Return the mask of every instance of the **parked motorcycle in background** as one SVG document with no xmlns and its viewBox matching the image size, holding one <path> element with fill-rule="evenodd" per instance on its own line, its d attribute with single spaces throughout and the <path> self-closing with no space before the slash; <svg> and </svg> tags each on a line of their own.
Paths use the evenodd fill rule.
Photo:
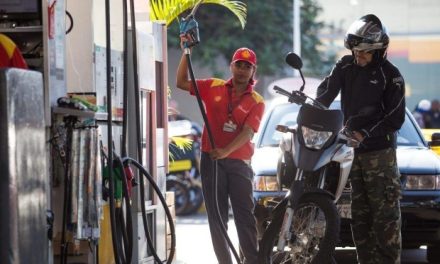
<svg viewBox="0 0 440 264">
<path fill-rule="evenodd" d="M 197 212 L 203 203 L 203 198 L 201 184 L 201 179 L 199 169 L 201 130 L 199 125 L 188 120 L 176 120 L 174 121 L 169 121 L 169 136 L 170 140 L 169 147 L 169 172 L 166 179 L 166 189 L 175 193 L 175 205 L 176 215 L 188 215 Z"/>
<path fill-rule="evenodd" d="M 274 90 L 278 93 L 287 97 L 289 102 L 301 105 L 297 118 L 297 127 L 277 126 L 278 131 L 291 133 L 291 137 L 286 141 L 281 140 L 280 147 L 284 155 L 288 155 L 283 163 L 293 163 L 284 165 L 293 169 L 288 170 L 291 174 L 282 175 L 279 182 L 289 189 L 287 196 L 274 208 L 269 224 L 260 241 L 259 258 L 259 263 L 283 263 L 320 264 L 335 263 L 333 257 L 340 230 L 340 218 L 335 204 L 341 195 L 343 190 L 346 185 L 354 156 L 353 147 L 360 144 L 352 138 L 347 126 L 343 127 L 343 112 L 339 109 L 328 109 L 317 101 L 303 93 L 305 82 L 301 69 L 302 61 L 300 57 L 293 53 L 289 53 L 286 58 L 286 62 L 294 68 L 299 70 L 304 83 L 300 89 L 289 92 L 275 85 Z"/>
</svg>

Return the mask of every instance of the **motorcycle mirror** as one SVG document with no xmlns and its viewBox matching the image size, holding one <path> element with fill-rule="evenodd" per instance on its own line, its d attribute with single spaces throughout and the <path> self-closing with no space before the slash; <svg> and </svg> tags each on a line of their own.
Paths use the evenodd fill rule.
<svg viewBox="0 0 440 264">
<path fill-rule="evenodd" d="M 288 65 L 289 65 L 295 69 L 297 69 L 300 73 L 301 79 L 302 77 L 303 84 L 300 89 L 301 93 L 304 89 L 305 84 L 305 80 L 302 72 L 301 69 L 303 65 L 302 59 L 296 54 L 292 52 L 289 52 L 286 56 L 285 60 Z"/>
<path fill-rule="evenodd" d="M 285 60 L 287 64 L 294 68 L 299 70 L 301 69 L 303 65 L 302 60 L 298 55 L 292 52 L 289 52 L 286 56 Z"/>
</svg>

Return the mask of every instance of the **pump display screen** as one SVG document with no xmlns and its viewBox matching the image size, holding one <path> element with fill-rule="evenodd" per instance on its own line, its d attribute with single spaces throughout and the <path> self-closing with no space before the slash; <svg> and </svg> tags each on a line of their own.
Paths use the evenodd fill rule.
<svg viewBox="0 0 440 264">
<path fill-rule="evenodd" d="M 0 4 L 0 13 L 37 13 L 38 11 L 38 0 L 2 0 Z"/>
<path fill-rule="evenodd" d="M 40 17 L 41 4 L 41 0 L 0 0 L 0 20 L 11 19 L 19 20 L 24 19 L 39 19 Z"/>
</svg>

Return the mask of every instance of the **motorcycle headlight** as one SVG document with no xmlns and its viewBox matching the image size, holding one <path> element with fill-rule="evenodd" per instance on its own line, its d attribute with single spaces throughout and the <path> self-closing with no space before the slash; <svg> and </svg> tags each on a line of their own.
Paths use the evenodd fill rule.
<svg viewBox="0 0 440 264">
<path fill-rule="evenodd" d="M 321 149 L 328 140 L 332 135 L 333 133 L 329 131 L 318 131 L 305 126 L 301 127 L 302 134 L 306 147 L 314 149 Z"/>
<path fill-rule="evenodd" d="M 257 191 L 277 191 L 279 190 L 279 186 L 277 180 L 278 179 L 274 176 L 254 176 L 254 181 L 253 179 L 254 186 L 254 190 Z"/>
<path fill-rule="evenodd" d="M 420 190 L 422 189 L 427 190 L 431 190 L 440 189 L 440 175 L 407 175 L 406 178 L 407 178 L 405 186 L 406 191 L 407 190 Z"/>
</svg>

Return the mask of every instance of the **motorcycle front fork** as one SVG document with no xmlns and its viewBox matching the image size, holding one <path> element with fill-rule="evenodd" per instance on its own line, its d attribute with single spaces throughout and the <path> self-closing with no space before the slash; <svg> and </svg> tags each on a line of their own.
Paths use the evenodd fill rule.
<svg viewBox="0 0 440 264">
<path fill-rule="evenodd" d="M 291 239 L 290 224 L 292 221 L 294 210 L 288 205 L 285 212 L 283 222 L 281 226 L 279 237 L 277 245 L 277 250 L 279 251 L 283 251 L 285 247 L 286 243 L 286 241 L 288 241 Z"/>
<path fill-rule="evenodd" d="M 303 172 L 301 169 L 298 169 L 294 180 L 290 188 L 290 193 L 286 207 L 287 207 L 284 216 L 282 224 L 280 230 L 279 237 L 277 245 L 277 251 L 283 251 L 287 241 L 291 239 L 292 234 L 290 228 L 292 221 L 294 213 L 294 208 L 296 208 L 300 198 L 304 191 Z"/>
</svg>

